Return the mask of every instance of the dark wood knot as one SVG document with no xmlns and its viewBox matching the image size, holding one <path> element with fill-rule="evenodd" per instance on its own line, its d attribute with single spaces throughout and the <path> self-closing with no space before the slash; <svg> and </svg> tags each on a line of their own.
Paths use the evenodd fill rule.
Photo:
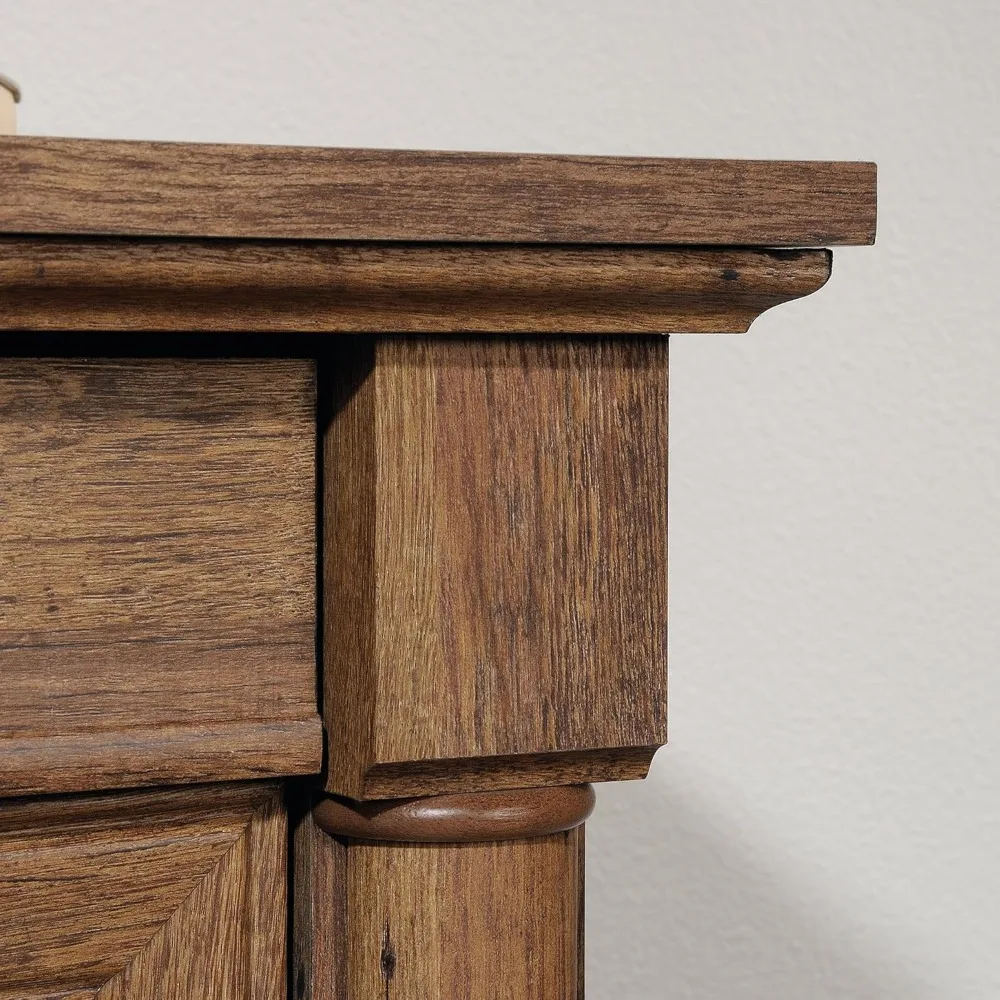
<svg viewBox="0 0 1000 1000">
<path fill-rule="evenodd" d="M 389 842 L 460 843 L 514 840 L 550 835 L 572 829 L 585 821 L 594 809 L 595 797 L 592 786 L 584 785 L 453 794 L 430 797 L 361 802 L 338 797 L 327 797 L 316 803 L 313 813 L 317 825 L 329 834 L 355 839 Z"/>
</svg>

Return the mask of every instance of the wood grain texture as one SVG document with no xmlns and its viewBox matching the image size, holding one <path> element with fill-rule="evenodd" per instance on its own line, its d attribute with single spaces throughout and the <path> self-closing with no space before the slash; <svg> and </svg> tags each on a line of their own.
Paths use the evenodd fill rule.
<svg viewBox="0 0 1000 1000">
<path fill-rule="evenodd" d="M 423 1000 L 428 997 L 459 997 L 476 1000 L 577 1000 L 580 855 L 577 839 L 582 828 L 550 837 L 494 843 L 443 845 L 352 842 L 347 850 L 347 996 L 354 1000 Z"/>
<path fill-rule="evenodd" d="M 403 788 L 410 795 L 429 796 L 462 790 L 474 791 L 485 788 L 521 788 L 533 786 L 557 786 L 586 780 L 615 781 L 638 780 L 646 777 L 653 758 L 661 743 L 646 746 L 594 748 L 527 754 L 489 755 L 461 758 L 451 758 L 372 765 L 365 771 L 364 787 L 366 796 L 377 801 L 400 795 Z"/>
<path fill-rule="evenodd" d="M 326 835 L 307 813 L 297 829 L 295 844 L 295 904 L 293 976 L 293 1000 L 423 1000 L 428 997 L 461 997 L 470 1000 L 582 1000 L 584 826 L 548 837 L 489 843 L 453 844 L 405 844 L 347 840 Z"/>
<path fill-rule="evenodd" d="M 95 361 L 7 359 L 0 370 L 0 467 L 0 675 L 5 681 L 0 710 L 0 794 L 272 775 L 318 770 L 322 746 L 315 708 L 314 375 L 310 361 L 180 360 Z"/>
<path fill-rule="evenodd" d="M 357 799 L 419 795 L 434 792 L 562 784 L 619 777 L 618 756 L 626 770 L 643 772 L 656 746 L 665 742 L 667 342 L 665 338 L 381 338 L 349 341 L 332 390 L 335 415 L 325 433 L 325 717 L 331 740 L 327 790 Z M 470 767 L 440 766 L 464 760 Z"/>
<path fill-rule="evenodd" d="M 156 143 L 19 136 L 0 138 L 0 234 L 40 233 L 222 237 L 586 243 L 812 246 L 871 243 L 875 239 L 876 165 L 856 162 L 661 159 Z"/>
<path fill-rule="evenodd" d="M 330 835 L 352 839 L 415 843 L 467 843 L 508 840 L 553 835 L 581 826 L 592 812 L 596 800 L 591 785 L 574 785 L 445 795 L 373 802 L 358 802 L 342 798 L 321 798 L 312 810 L 317 824 Z"/>
<path fill-rule="evenodd" d="M 279 721 L 253 719 L 177 725 L 136 725 L 0 738 L 0 787 L 7 796 L 229 780 L 236 781 L 320 771 L 323 740 L 321 720 L 317 714 L 308 718 Z M 50 700 L 42 696 L 33 712 L 39 717 Z M 96 686 L 90 693 L 95 700 L 102 694 Z M 53 684 L 61 682 L 54 674 Z"/>
<path fill-rule="evenodd" d="M 271 783 L 29 801 L 16 800 L 0 804 L 0 999 L 39 1000 L 68 996 L 76 1000 L 278 1000 L 285 995 L 285 816 L 279 788 Z"/>
<path fill-rule="evenodd" d="M 583 827 L 548 837 L 478 844 L 398 844 L 343 840 L 325 835 L 307 815 L 295 834 L 294 1000 L 420 1000 L 430 997 L 457 997 L 479 1000 L 583 1000 Z"/>
<path fill-rule="evenodd" d="M 557 332 L 617 333 L 742 332 L 766 309 L 817 290 L 830 276 L 831 254 L 824 250 L 767 250 L 538 246 L 128 240 L 88 240 L 0 237 L 0 330 L 354 332 Z"/>
<path fill-rule="evenodd" d="M 347 868 L 348 847 L 346 842 L 330 836 L 317 825 L 307 805 L 298 817 L 294 832 L 294 904 L 292 928 L 291 993 L 292 1000 L 361 1000 L 348 994 L 346 945 L 348 930 Z"/>
</svg>

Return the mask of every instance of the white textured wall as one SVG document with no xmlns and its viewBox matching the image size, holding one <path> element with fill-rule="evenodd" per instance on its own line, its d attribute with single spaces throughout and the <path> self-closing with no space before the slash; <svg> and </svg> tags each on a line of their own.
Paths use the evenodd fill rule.
<svg viewBox="0 0 1000 1000">
<path fill-rule="evenodd" d="M 675 337 L 672 345 L 672 745 L 659 755 L 648 783 L 603 789 L 589 833 L 589 998 L 995 1000 L 1000 994 L 1000 468 L 1000 340 L 997 277 L 1000 15 L 997 2 L 725 0 L 522 2 L 273 2 L 0 0 L 0 67 L 22 83 L 21 131 L 92 136 L 668 155 L 876 159 L 881 167 L 878 247 L 838 252 L 833 280 L 821 293 L 766 315 L 745 338 Z"/>
</svg>

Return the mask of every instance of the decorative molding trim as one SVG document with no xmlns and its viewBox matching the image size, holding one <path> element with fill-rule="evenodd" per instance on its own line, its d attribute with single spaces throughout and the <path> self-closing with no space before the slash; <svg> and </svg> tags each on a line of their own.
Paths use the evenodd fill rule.
<svg viewBox="0 0 1000 1000">
<path fill-rule="evenodd" d="M 0 330 L 63 331 L 349 332 L 454 333 L 743 333 L 764 310 L 818 290 L 830 277 L 831 255 L 827 250 L 777 250 L 710 248 L 248 242 L 25 238 L 0 236 Z"/>
<path fill-rule="evenodd" d="M 0 739 L 0 794 L 7 796 L 45 794 L 229 780 L 234 781 L 319 773 L 322 764 L 323 738 L 321 719 L 317 716 L 300 720 L 225 722 L 182 726 L 139 727 L 5 738 Z"/>
<path fill-rule="evenodd" d="M 459 794 L 377 802 L 354 802 L 341 798 L 325 798 L 315 805 L 313 812 L 317 825 L 330 834 L 351 839 L 391 842 L 431 843 L 462 843 L 506 841 L 546 836 L 571 830 L 584 823 L 594 809 L 595 795 L 591 785 L 575 785 L 552 788 L 539 788 Z"/>
</svg>

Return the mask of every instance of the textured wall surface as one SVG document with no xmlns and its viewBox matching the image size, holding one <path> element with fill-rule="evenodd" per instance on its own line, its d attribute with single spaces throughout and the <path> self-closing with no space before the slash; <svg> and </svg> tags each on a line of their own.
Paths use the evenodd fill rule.
<svg viewBox="0 0 1000 1000">
<path fill-rule="evenodd" d="M 672 343 L 671 572 L 672 739 L 646 784 L 602 789 L 590 832 L 588 997 L 750 1000 L 861 998 L 994 1000 L 1000 993 L 1000 461 L 1000 338 L 994 242 L 1000 223 L 999 7 L 995 2 L 730 0 L 497 2 L 171 1 L 0 0 L 0 67 L 23 85 L 22 132 L 116 137 L 676 155 L 877 159 L 880 165 L 880 230 L 877 248 L 839 251 L 832 281 L 818 294 L 764 316 L 746 337 L 676 337 Z"/>
</svg>

